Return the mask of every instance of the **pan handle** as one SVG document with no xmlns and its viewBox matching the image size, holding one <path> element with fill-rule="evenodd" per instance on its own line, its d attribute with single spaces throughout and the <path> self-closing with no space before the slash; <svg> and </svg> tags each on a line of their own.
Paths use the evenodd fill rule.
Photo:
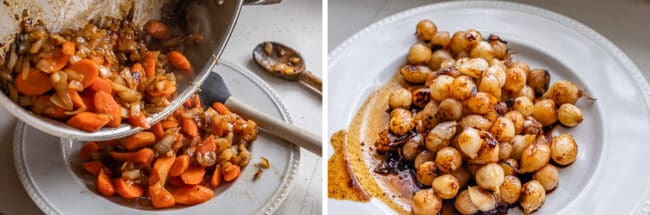
<svg viewBox="0 0 650 215">
<path fill-rule="evenodd" d="M 244 0 L 243 3 L 245 5 L 259 5 L 274 4 L 279 3 L 282 1 L 280 0 Z"/>
</svg>

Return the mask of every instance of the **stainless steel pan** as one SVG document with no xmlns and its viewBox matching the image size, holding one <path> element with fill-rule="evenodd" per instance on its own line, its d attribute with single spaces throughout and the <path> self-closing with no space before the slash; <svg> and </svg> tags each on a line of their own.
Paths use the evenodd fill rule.
<svg viewBox="0 0 650 215">
<path fill-rule="evenodd" d="M 134 9 L 134 20 L 140 27 L 149 19 L 159 17 L 162 5 L 170 1 L 177 1 L 185 5 L 186 10 L 192 10 L 188 19 L 192 20 L 190 31 L 203 33 L 205 39 L 202 43 L 189 49 L 186 54 L 198 73 L 190 83 L 178 83 L 179 96 L 164 110 L 147 118 L 149 124 L 154 124 L 161 120 L 176 109 L 197 90 L 209 73 L 208 69 L 218 62 L 219 57 L 225 48 L 231 33 L 236 23 L 243 4 L 265 4 L 281 2 L 278 0 L 208 0 L 194 1 L 172 0 L 59 0 L 55 1 L 23 0 L 5 0 L 0 8 L 0 41 L 3 56 L 16 33 L 21 29 L 17 28 L 24 10 L 28 11 L 31 18 L 43 20 L 49 30 L 54 32 L 68 28 L 77 28 L 92 20 L 107 16 L 116 17 L 124 17 L 129 10 Z M 50 134 L 75 140 L 92 141 L 98 141 L 119 138 L 138 132 L 142 128 L 132 128 L 127 122 L 118 128 L 104 128 L 98 131 L 90 133 L 69 126 L 61 122 L 41 116 L 25 109 L 10 100 L 5 93 L 0 93 L 0 104 L 17 118 L 38 129 Z"/>
</svg>

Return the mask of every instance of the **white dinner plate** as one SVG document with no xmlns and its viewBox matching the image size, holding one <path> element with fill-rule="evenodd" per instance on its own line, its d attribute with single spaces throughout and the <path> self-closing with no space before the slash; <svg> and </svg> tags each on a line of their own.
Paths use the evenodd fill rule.
<svg viewBox="0 0 650 215">
<path fill-rule="evenodd" d="M 405 61 L 410 46 L 416 43 L 415 26 L 422 19 L 429 19 L 436 23 L 439 31 L 455 32 L 472 28 L 480 31 L 484 35 L 495 33 L 508 42 L 508 47 L 518 51 L 517 59 L 529 63 L 532 68 L 546 68 L 551 72 L 552 82 L 564 79 L 572 81 L 598 100 L 593 103 L 582 98 L 578 105 L 582 110 L 585 119 L 578 127 L 570 129 L 560 128 L 555 132 L 573 134 L 579 146 L 579 155 L 577 161 L 569 167 L 560 169 L 559 187 L 547 196 L 545 203 L 536 214 L 647 214 L 649 206 L 650 143 L 649 89 L 647 83 L 635 65 L 615 46 L 604 37 L 582 24 L 559 14 L 539 8 L 514 3 L 496 2 L 451 2 L 424 6 L 401 12 L 377 22 L 355 34 L 329 54 L 328 135 L 347 127 L 354 114 L 370 93 L 387 82 Z M 377 199 L 366 203 L 328 199 L 329 212 L 333 214 L 359 214 L 395 213 Z M 515 214 L 522 213 L 517 207 L 508 211 Z M 330 144 L 329 149 L 330 157 L 333 151 Z"/>
<path fill-rule="evenodd" d="M 251 146 L 252 157 L 249 165 L 244 168 L 239 178 L 233 182 L 219 186 L 215 191 L 215 196 L 207 202 L 193 206 L 156 210 L 138 208 L 134 205 L 130 207 L 123 205 L 119 196 L 108 199 L 96 194 L 93 177 L 84 172 L 79 161 L 79 153 L 82 143 L 59 139 L 39 131 L 19 121 L 14 136 L 14 159 L 20 180 L 27 192 L 41 210 L 47 214 L 191 214 L 271 214 L 283 201 L 291 189 L 300 162 L 300 152 L 298 147 L 262 132 L 259 133 L 258 138 Z M 284 105 L 274 91 L 258 77 L 251 72 L 223 61 L 212 71 L 219 73 L 224 79 L 232 94 L 244 102 L 268 114 L 288 122 L 292 121 Z M 262 155 L 270 161 L 271 168 L 265 170 L 257 181 L 252 180 Z"/>
</svg>

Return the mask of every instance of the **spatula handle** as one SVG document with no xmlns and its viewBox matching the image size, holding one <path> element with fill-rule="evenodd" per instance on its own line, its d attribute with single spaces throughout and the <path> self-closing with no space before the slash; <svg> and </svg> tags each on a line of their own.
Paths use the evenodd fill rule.
<svg viewBox="0 0 650 215">
<path fill-rule="evenodd" d="M 323 156 L 321 151 L 322 147 L 321 138 L 317 135 L 296 126 L 277 119 L 255 109 L 243 103 L 236 98 L 231 96 L 224 104 L 227 107 L 234 112 L 245 118 L 255 121 L 260 128 L 274 136 L 278 137 L 312 152 L 320 156 Z"/>
</svg>

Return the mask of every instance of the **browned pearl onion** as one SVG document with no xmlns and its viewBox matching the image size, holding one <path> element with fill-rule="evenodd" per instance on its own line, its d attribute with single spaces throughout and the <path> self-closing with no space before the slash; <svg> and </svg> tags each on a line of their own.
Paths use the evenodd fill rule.
<svg viewBox="0 0 650 215">
<path fill-rule="evenodd" d="M 546 165 L 533 174 L 533 179 L 539 182 L 544 188 L 547 192 L 553 190 L 558 185 L 558 181 L 559 173 L 556 167 L 550 164 L 546 164 Z"/>
<path fill-rule="evenodd" d="M 426 137 L 425 144 L 426 148 L 432 152 L 436 152 L 444 147 L 448 146 L 451 140 L 457 131 L 457 127 L 458 123 L 454 121 L 449 121 L 443 122 L 437 125 L 430 131 Z"/>
<path fill-rule="evenodd" d="M 502 87 L 505 83 L 507 78 L 506 72 L 507 68 L 504 61 L 496 59 L 492 59 L 489 63 L 490 67 L 488 68 L 487 72 L 492 73 L 496 75 L 499 81 L 499 85 Z"/>
<path fill-rule="evenodd" d="M 432 81 L 431 85 L 429 86 L 430 90 L 430 95 L 433 100 L 440 102 L 444 100 L 445 99 L 450 97 L 450 88 L 454 79 L 453 77 L 446 75 L 440 75 Z"/>
<path fill-rule="evenodd" d="M 490 94 L 482 92 L 477 92 L 469 97 L 466 104 L 468 108 L 472 113 L 477 114 L 485 114 L 489 112 L 494 109 L 496 104 L 497 104 L 498 100 L 497 98 Z"/>
<path fill-rule="evenodd" d="M 457 100 L 449 98 L 444 100 L 439 104 L 439 108 L 437 113 L 437 117 L 439 121 L 455 121 L 460 120 L 463 114 L 462 113 L 463 108 L 462 103 Z"/>
<path fill-rule="evenodd" d="M 576 160 L 578 152 L 578 147 L 572 135 L 568 134 L 562 134 L 553 138 L 551 145 L 551 157 L 557 164 L 562 165 L 568 165 L 572 163 Z"/>
<path fill-rule="evenodd" d="M 454 203 L 455 208 L 462 214 L 474 214 L 478 212 L 479 210 L 477 206 L 472 202 L 470 198 L 468 189 L 466 189 L 462 191 L 456 196 Z"/>
<path fill-rule="evenodd" d="M 418 166 L 425 162 L 430 161 L 434 161 L 436 154 L 432 152 L 427 150 L 423 150 L 423 151 L 419 153 L 416 157 L 414 161 L 414 166 Z"/>
<path fill-rule="evenodd" d="M 453 59 L 447 59 L 441 62 L 440 67 L 441 69 L 453 67 L 456 63 L 456 60 L 452 58 Z M 460 72 L 454 69 L 450 71 L 452 71 L 452 73 L 447 72 L 444 74 L 446 74 L 453 77 L 458 77 L 460 74 Z"/>
<path fill-rule="evenodd" d="M 434 179 L 434 178 L 438 177 L 438 173 L 437 175 L 438 170 L 435 163 L 432 161 L 427 161 L 417 166 L 416 172 L 416 176 L 419 183 L 423 185 L 427 186 L 431 185 Z"/>
<path fill-rule="evenodd" d="M 422 147 L 424 144 L 424 139 L 422 135 L 421 134 L 417 134 L 409 139 L 402 147 L 402 154 L 406 160 L 411 160 L 415 159 L 415 158 L 420 151 L 422 151 Z"/>
<path fill-rule="evenodd" d="M 467 40 L 470 41 L 470 47 L 475 44 L 481 41 L 483 41 L 483 38 L 480 32 L 474 29 L 470 29 L 466 31 L 466 35 L 465 35 Z"/>
<path fill-rule="evenodd" d="M 515 98 L 523 96 L 528 98 L 532 100 L 531 101 L 536 99 L 534 90 L 533 89 L 533 88 L 527 85 L 523 85 L 525 86 L 518 91 L 511 94 L 511 97 Z"/>
<path fill-rule="evenodd" d="M 543 130 L 543 125 L 533 117 L 532 116 L 528 116 L 524 121 L 524 128 L 523 126 L 522 134 L 538 135 L 542 134 Z"/>
<path fill-rule="evenodd" d="M 405 80 L 410 83 L 415 84 L 421 84 L 425 82 L 428 75 L 433 73 L 433 72 L 430 68 L 425 65 L 405 65 L 400 69 L 400 73 L 404 79 Z"/>
<path fill-rule="evenodd" d="M 507 175 L 504 177 L 504 181 L 503 183 L 500 187 L 500 192 L 501 201 L 509 205 L 514 203 L 518 201 L 521 193 L 522 187 L 521 182 L 516 176 L 512 175 Z"/>
<path fill-rule="evenodd" d="M 552 99 L 557 105 L 561 105 L 566 103 L 573 104 L 583 95 L 581 90 L 577 88 L 574 84 L 570 82 L 565 80 L 561 80 L 553 83 L 547 91 L 543 94 L 543 98 Z"/>
<path fill-rule="evenodd" d="M 461 167 L 462 163 L 462 157 L 460 153 L 455 148 L 451 147 L 444 147 L 437 152 L 435 158 L 435 163 L 438 168 L 441 172 L 449 173 Z"/>
<path fill-rule="evenodd" d="M 474 44 L 471 48 L 470 53 L 470 57 L 475 58 L 481 58 L 487 61 L 489 61 L 495 57 L 495 51 L 488 41 L 480 41 L 479 42 Z"/>
<path fill-rule="evenodd" d="M 491 126 L 492 122 L 491 122 L 483 116 L 475 114 L 470 114 L 472 115 L 467 115 L 465 116 L 461 119 L 459 124 L 461 128 L 467 127 L 471 127 L 480 130 L 484 130 L 482 131 L 488 130 Z"/>
<path fill-rule="evenodd" d="M 401 108 L 397 108 L 397 109 L 392 110 L 390 116 L 389 127 L 390 131 L 399 136 L 404 135 L 415 127 L 415 121 L 410 111 Z"/>
<path fill-rule="evenodd" d="M 482 72 L 487 70 L 489 67 L 489 65 L 487 61 L 481 58 L 460 58 L 456 60 L 455 67 L 461 74 L 468 76 L 472 78 L 480 78 Z"/>
<path fill-rule="evenodd" d="M 437 26 L 431 21 L 427 19 L 426 19 L 419 21 L 416 26 L 416 35 L 418 39 L 425 41 L 430 41 L 437 32 Z"/>
<path fill-rule="evenodd" d="M 408 108 L 411 106 L 412 100 L 412 96 L 411 92 L 406 89 L 402 88 L 398 88 L 400 89 L 393 90 L 389 95 L 388 103 L 390 108 L 392 109 L 403 108 Z"/>
<path fill-rule="evenodd" d="M 430 89 L 428 88 L 420 88 L 416 89 L 411 92 L 412 96 L 412 104 L 417 107 L 419 108 L 423 108 L 427 105 L 430 100 Z"/>
<path fill-rule="evenodd" d="M 534 109 L 532 113 L 532 116 L 544 126 L 549 126 L 556 122 L 557 121 L 557 117 L 556 104 L 553 100 L 549 99 L 543 99 L 535 102 L 534 107 Z"/>
<path fill-rule="evenodd" d="M 521 160 L 519 172 L 524 173 L 534 172 L 538 170 L 549 162 L 551 155 L 551 150 L 549 146 L 548 141 L 545 136 L 541 135 L 536 138 L 535 142 L 525 147 L 522 152 L 520 160 Z"/>
<path fill-rule="evenodd" d="M 478 87 L 478 91 L 487 93 L 497 98 L 501 98 L 501 84 L 500 86 L 499 80 L 497 76 L 494 72 L 490 72 L 490 68 L 487 72 L 482 73 L 482 76 Z"/>
<path fill-rule="evenodd" d="M 527 75 L 530 71 L 530 68 L 528 64 L 524 62 L 516 62 L 511 64 L 510 68 L 517 68 L 522 69 Z"/>
<path fill-rule="evenodd" d="M 514 101 L 513 105 L 513 109 L 517 111 L 523 115 L 524 117 L 529 116 L 533 113 L 535 107 L 531 99 L 527 97 L 517 97 Z"/>
<path fill-rule="evenodd" d="M 416 215 L 421 215 L 438 214 L 442 207 L 442 201 L 435 193 L 432 189 L 426 189 L 418 191 L 414 194 L 412 203 L 411 204 L 412 212 Z"/>
<path fill-rule="evenodd" d="M 545 92 L 546 92 L 549 87 L 551 77 L 550 76 L 550 72 L 549 74 L 548 70 L 542 69 L 534 69 L 530 71 L 530 74 L 527 80 L 527 84 L 533 89 L 536 94 L 537 95 L 541 95 Z"/>
<path fill-rule="evenodd" d="M 504 180 L 504 172 L 501 166 L 495 163 L 490 163 L 484 165 L 477 170 L 475 177 L 478 186 L 484 189 L 493 191 L 497 191 L 499 187 L 500 187 Z"/>
<path fill-rule="evenodd" d="M 482 189 L 476 186 L 469 186 L 468 188 L 470 200 L 480 211 L 487 212 L 492 210 L 497 207 L 496 206 L 496 199 L 494 195 L 492 193 L 487 190 Z"/>
<path fill-rule="evenodd" d="M 503 88 L 510 91 L 515 92 L 519 91 L 520 90 L 525 86 L 526 82 L 526 72 L 523 70 L 519 68 L 512 68 L 512 67 L 506 70 L 506 82 Z"/>
<path fill-rule="evenodd" d="M 494 162 L 498 162 L 499 158 L 499 152 L 500 146 L 496 139 L 490 133 L 485 131 L 481 131 L 480 134 L 483 141 L 482 145 L 477 153 L 477 157 L 476 157 L 468 161 L 471 164 L 485 164 Z"/>
<path fill-rule="evenodd" d="M 515 135 L 515 128 L 513 123 L 511 119 L 506 117 L 498 117 L 496 121 L 495 121 L 490 129 L 490 131 L 499 142 L 509 142 Z"/>
<path fill-rule="evenodd" d="M 506 175 L 511 175 L 516 176 L 518 173 L 519 165 L 518 161 L 512 158 L 510 158 L 498 164 L 503 168 L 505 176 Z"/>
<path fill-rule="evenodd" d="M 435 101 L 430 100 L 424 107 L 421 111 L 416 114 L 415 118 L 416 120 L 420 120 L 426 128 L 427 129 L 432 129 L 436 124 L 437 126 L 438 122 L 436 115 L 438 111 L 438 103 Z"/>
<path fill-rule="evenodd" d="M 471 177 L 470 173 L 464 168 L 462 167 L 460 168 L 459 168 L 450 173 L 455 178 L 457 179 L 459 183 L 459 187 L 466 187 Z"/>
<path fill-rule="evenodd" d="M 511 141 L 512 146 L 513 150 L 512 148 L 511 158 L 518 160 L 520 160 L 522 154 L 525 148 L 529 145 L 533 143 L 536 138 L 536 135 L 531 135 L 525 134 L 527 135 L 515 135 Z"/>
<path fill-rule="evenodd" d="M 484 143 L 481 137 L 479 130 L 469 127 L 465 127 L 461 133 L 457 135 L 456 140 L 456 144 L 458 149 L 471 159 L 478 157 L 478 153 Z"/>
<path fill-rule="evenodd" d="M 574 127 L 576 126 L 583 121 L 583 118 L 581 110 L 573 104 L 565 103 L 566 104 L 562 104 L 558 110 L 558 121 L 563 125 L 569 127 Z"/>
<path fill-rule="evenodd" d="M 453 98 L 460 100 L 464 100 L 468 98 L 472 95 L 472 93 L 477 91 L 477 87 L 474 81 L 471 77 L 465 76 L 460 76 L 456 78 L 455 78 L 451 85 L 450 89 L 450 96 Z"/>
<path fill-rule="evenodd" d="M 512 145 L 508 142 L 503 142 L 499 143 L 499 153 L 498 155 L 499 161 L 504 161 L 510 158 L 513 150 Z"/>
<path fill-rule="evenodd" d="M 523 209 L 525 214 L 529 214 L 535 211 L 541 207 L 545 200 L 545 190 L 543 186 L 539 182 L 535 180 L 531 180 L 523 185 L 522 188 L 521 196 L 520 200 L 520 204 Z"/>
<path fill-rule="evenodd" d="M 505 59 L 507 55 L 507 49 L 506 42 L 501 40 L 497 35 L 490 35 L 488 38 L 488 40 L 494 51 L 495 55 L 496 58 Z"/>
<path fill-rule="evenodd" d="M 408 55 L 408 60 L 409 64 L 416 65 L 424 64 L 428 63 L 432 55 L 432 52 L 430 48 L 426 45 L 422 43 L 418 43 L 410 47 L 410 49 Z"/>
<path fill-rule="evenodd" d="M 524 125 L 524 117 L 522 114 L 515 110 L 511 111 L 510 111 L 504 115 L 504 117 L 509 118 L 513 123 L 515 130 L 515 134 L 519 134 L 522 132 Z"/>
<path fill-rule="evenodd" d="M 456 31 L 451 38 L 449 45 L 450 50 L 452 54 L 457 55 L 458 53 L 466 51 L 470 47 L 472 43 L 471 42 L 467 37 L 467 33 L 464 31 Z"/>
<path fill-rule="evenodd" d="M 440 31 L 435 33 L 429 43 L 430 46 L 435 49 L 446 49 L 449 45 L 451 39 L 450 36 L 449 32 L 444 31 Z"/>
<path fill-rule="evenodd" d="M 449 174 L 446 174 L 439 176 L 434 179 L 431 185 L 435 192 L 440 198 L 445 199 L 451 199 L 455 197 L 459 190 L 460 186 L 459 182 L 456 178 Z"/>
<path fill-rule="evenodd" d="M 441 67 L 442 62 L 446 61 L 444 60 L 452 59 L 452 57 L 450 53 L 447 50 L 443 49 L 439 49 L 435 51 L 434 51 L 430 60 L 428 64 L 429 67 L 434 70 L 438 70 L 447 67 Z"/>
</svg>

